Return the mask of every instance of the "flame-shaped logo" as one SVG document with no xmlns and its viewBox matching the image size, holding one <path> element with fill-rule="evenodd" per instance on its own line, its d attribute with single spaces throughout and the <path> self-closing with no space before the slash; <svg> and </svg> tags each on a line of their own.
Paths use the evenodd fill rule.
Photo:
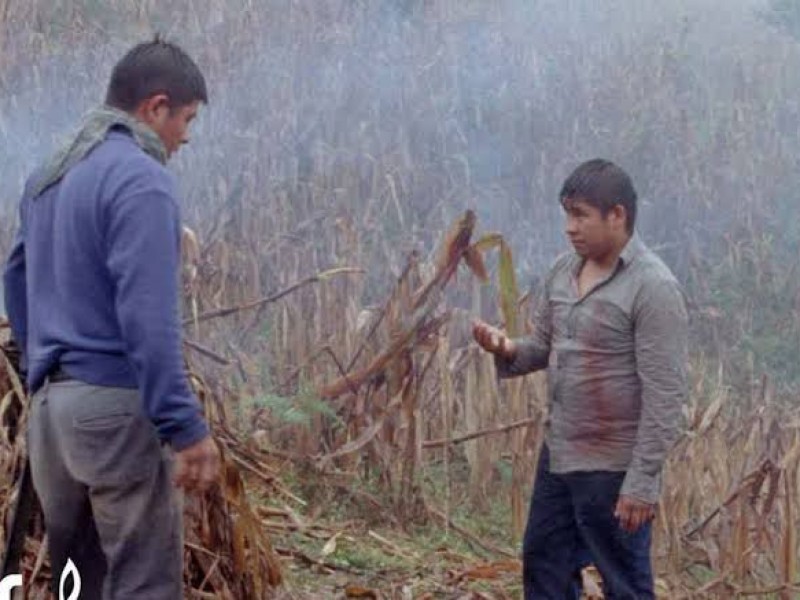
<svg viewBox="0 0 800 600">
<path fill-rule="evenodd" d="M 77 568 L 71 559 L 68 560 L 60 576 L 59 591 L 59 600 L 78 600 L 81 587 L 81 580 L 79 572 Z M 65 596 L 65 587 L 67 580 L 71 577 L 73 581 L 73 587 L 69 595 L 70 596 Z"/>
</svg>

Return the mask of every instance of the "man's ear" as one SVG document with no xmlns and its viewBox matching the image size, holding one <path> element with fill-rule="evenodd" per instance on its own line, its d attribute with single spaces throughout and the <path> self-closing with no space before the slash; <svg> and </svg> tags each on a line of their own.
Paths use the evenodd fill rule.
<svg viewBox="0 0 800 600">
<path fill-rule="evenodd" d="M 169 113 L 170 105 L 169 98 L 166 94 L 160 93 L 149 97 L 141 101 L 134 114 L 145 122 L 151 123 L 160 120 L 165 112 Z"/>
<path fill-rule="evenodd" d="M 621 227 L 625 227 L 627 223 L 627 211 L 625 207 L 620 204 L 615 204 L 611 209 L 609 215 L 613 217 L 614 221 L 619 223 Z"/>
</svg>

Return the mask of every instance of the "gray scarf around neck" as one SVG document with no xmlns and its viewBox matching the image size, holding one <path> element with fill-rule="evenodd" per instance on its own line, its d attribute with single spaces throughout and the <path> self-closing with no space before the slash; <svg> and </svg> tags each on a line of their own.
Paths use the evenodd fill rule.
<svg viewBox="0 0 800 600">
<path fill-rule="evenodd" d="M 52 185 L 56 183 L 73 167 L 106 138 L 107 133 L 112 127 L 120 126 L 130 131 L 135 141 L 143 150 L 161 163 L 166 164 L 167 154 L 163 142 L 153 130 L 124 111 L 105 105 L 92 110 L 85 116 L 80 130 L 75 134 L 50 158 L 45 162 L 30 190 L 30 197 L 35 198 Z"/>
</svg>

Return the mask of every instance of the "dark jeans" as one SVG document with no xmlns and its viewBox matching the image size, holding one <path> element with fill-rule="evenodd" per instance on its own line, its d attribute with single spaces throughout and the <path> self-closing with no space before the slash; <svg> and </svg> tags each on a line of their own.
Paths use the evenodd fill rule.
<svg viewBox="0 0 800 600">
<path fill-rule="evenodd" d="M 592 556 L 581 539 L 575 553 L 576 558 L 572 578 L 572 584 L 570 590 L 566 596 L 565 600 L 581 600 L 583 589 L 583 582 L 582 573 L 583 569 L 592 565 Z"/>
<path fill-rule="evenodd" d="M 76 381 L 48 383 L 34 395 L 28 429 L 28 439 L 33 481 L 43 509 L 56 598 L 61 574 L 68 560 L 72 560 L 80 575 L 80 600 L 178 600 L 182 598 L 183 551 L 181 498 L 172 484 L 173 458 L 169 449 L 161 446 L 152 423 L 146 418 L 138 391 L 92 386 Z"/>
<path fill-rule="evenodd" d="M 561 474 L 551 473 L 549 467 L 549 451 L 545 445 L 541 452 L 523 545 L 523 571 L 525 600 L 562 600 L 575 598 L 574 584 L 576 573 L 583 561 L 582 554 L 587 550 L 603 579 L 605 597 L 610 600 L 654 599 L 653 580 L 650 558 L 651 525 L 647 524 L 631 535 L 621 529 L 613 513 L 625 473 L 621 472 L 595 471 Z"/>
</svg>

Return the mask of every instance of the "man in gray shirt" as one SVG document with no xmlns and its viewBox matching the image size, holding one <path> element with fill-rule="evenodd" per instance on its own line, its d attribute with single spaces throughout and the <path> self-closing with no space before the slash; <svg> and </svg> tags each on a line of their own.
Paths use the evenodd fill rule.
<svg viewBox="0 0 800 600">
<path fill-rule="evenodd" d="M 579 554 L 585 548 L 603 577 L 606 599 L 654 599 L 650 549 L 651 522 L 659 496 L 663 462 L 678 433 L 681 408 L 687 394 L 687 355 L 688 319 L 683 293 L 671 271 L 635 234 L 636 193 L 628 175 L 612 162 L 598 159 L 581 164 L 566 180 L 559 197 L 566 214 L 566 232 L 576 252 L 560 257 L 548 275 L 535 310 L 533 335 L 512 340 L 499 330 L 479 321 L 474 324 L 474 338 L 486 350 L 494 354 L 499 377 L 514 377 L 548 367 L 549 415 L 523 545 L 523 574 L 526 599 L 569 599 Z"/>
</svg>

